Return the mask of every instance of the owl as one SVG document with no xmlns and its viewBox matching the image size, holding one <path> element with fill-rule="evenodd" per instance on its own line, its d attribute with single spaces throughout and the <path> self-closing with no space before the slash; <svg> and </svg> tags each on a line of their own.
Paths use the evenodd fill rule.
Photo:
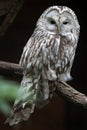
<svg viewBox="0 0 87 130">
<path fill-rule="evenodd" d="M 23 94 L 18 98 L 16 100 L 13 107 L 13 111 L 7 121 L 10 125 L 18 124 L 20 122 L 24 120 L 27 120 L 34 111 L 35 107 L 41 108 L 43 106 L 47 103 L 52 96 L 58 84 L 58 81 L 63 81 L 65 82 L 71 79 L 70 73 L 72 66 L 78 41 L 80 29 L 80 25 L 79 25 L 77 17 L 73 11 L 69 8 L 65 6 L 52 6 L 45 10 L 38 20 L 36 24 L 36 27 L 32 35 L 29 39 L 23 50 L 23 52 L 20 61 L 20 65 L 23 69 L 23 78 L 21 84 L 20 90 L 23 89 Z"/>
</svg>

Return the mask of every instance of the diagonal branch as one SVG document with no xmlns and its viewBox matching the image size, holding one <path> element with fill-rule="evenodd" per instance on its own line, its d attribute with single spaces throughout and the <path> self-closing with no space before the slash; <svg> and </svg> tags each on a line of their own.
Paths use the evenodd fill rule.
<svg viewBox="0 0 87 130">
<path fill-rule="evenodd" d="M 1 26 L 0 24 L 0 36 L 4 35 L 4 34 L 8 28 L 14 20 L 21 8 L 23 6 L 24 0 L 12 0 L 14 1 L 10 0 L 5 1 L 7 0 L 3 1 L 0 1 L 0 16 L 5 15 L 6 15 L 6 16 L 2 24 Z"/>
<path fill-rule="evenodd" d="M 85 94 L 81 93 L 80 92 L 76 90 L 72 87 L 66 83 L 61 81 L 59 81 L 57 87 L 56 91 L 55 92 L 59 95 L 60 95 L 65 99 L 71 102 L 72 103 L 80 105 L 82 107 L 87 109 L 87 96 Z M 0 73 L 4 75 L 8 74 L 6 73 L 16 75 L 21 75 L 22 76 L 23 75 L 23 71 L 21 67 L 17 64 L 6 62 L 0 61 Z"/>
<path fill-rule="evenodd" d="M 87 96 L 84 94 L 76 90 L 68 84 L 64 82 L 60 81 L 59 83 L 58 81 L 58 85 L 56 89 L 56 93 L 60 95 L 65 99 L 66 99 L 72 103 L 76 104 L 86 109 L 87 109 Z"/>
<path fill-rule="evenodd" d="M 8 74 L 15 75 L 22 75 L 23 74 L 23 70 L 22 69 L 19 65 L 20 64 L 16 64 L 8 62 L 0 61 L 0 73 L 4 75 L 8 75 L 6 74 L 10 75 Z"/>
</svg>

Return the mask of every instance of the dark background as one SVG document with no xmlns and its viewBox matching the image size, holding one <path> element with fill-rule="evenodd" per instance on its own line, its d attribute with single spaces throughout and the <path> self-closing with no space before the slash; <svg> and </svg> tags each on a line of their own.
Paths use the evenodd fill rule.
<svg viewBox="0 0 87 130">
<path fill-rule="evenodd" d="M 81 27 L 81 31 L 78 45 L 74 62 L 72 69 L 71 75 L 73 76 L 73 80 L 70 83 L 73 87 L 83 93 L 87 94 L 87 75 L 86 77 L 87 71 L 87 45 L 86 41 L 87 37 L 87 14 L 86 16 L 87 8 L 85 7 L 86 3 L 86 2 L 81 1 L 67 0 L 42 0 L 44 1 L 38 0 L 25 0 L 25 3 L 12 24 L 8 29 L 5 34 L 5 35 L 0 37 L 0 60 L 16 63 L 18 63 L 24 46 L 31 35 L 32 34 L 35 27 L 36 22 L 39 17 L 47 7 L 54 5 L 64 5 L 68 6 L 74 10 L 77 15 Z M 86 130 L 87 128 L 87 110 L 85 110 L 77 106 L 66 101 L 60 97 L 56 95 L 55 94 L 49 104 L 40 110 L 35 110 L 35 112 L 28 121 L 22 123 L 22 125 L 18 125 L 14 127 L 9 127 L 7 123 L 6 125 L 3 124 L 6 118 L 2 114 L 0 117 L 0 130 L 4 130 L 8 129 L 15 130 L 25 130 L 23 129 L 30 130 L 78 130 L 76 129 L 82 130 Z"/>
</svg>

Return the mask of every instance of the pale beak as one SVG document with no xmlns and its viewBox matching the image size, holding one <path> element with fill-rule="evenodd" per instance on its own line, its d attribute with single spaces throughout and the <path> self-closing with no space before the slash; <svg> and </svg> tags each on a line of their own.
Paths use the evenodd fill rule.
<svg viewBox="0 0 87 130">
<path fill-rule="evenodd" d="M 57 30 L 58 34 L 60 34 L 61 28 L 59 19 L 57 25 Z"/>
</svg>

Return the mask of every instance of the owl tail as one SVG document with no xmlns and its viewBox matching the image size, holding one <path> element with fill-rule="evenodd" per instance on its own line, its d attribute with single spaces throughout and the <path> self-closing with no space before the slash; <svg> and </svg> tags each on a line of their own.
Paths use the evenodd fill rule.
<svg viewBox="0 0 87 130">
<path fill-rule="evenodd" d="M 19 108 L 21 109 L 17 111 L 13 111 L 10 116 L 5 122 L 5 123 L 9 123 L 10 126 L 15 125 L 23 121 L 24 120 L 28 120 L 29 116 L 30 118 L 31 113 L 33 113 L 35 105 L 33 104 L 31 105 L 30 103 L 30 106 L 26 106 L 25 108 Z"/>
<path fill-rule="evenodd" d="M 38 87 L 38 83 L 39 77 L 35 78 L 32 80 L 32 77 L 26 76 L 24 76 L 22 81 L 21 86 L 19 90 L 19 94 L 23 89 L 23 93 L 18 95 L 21 95 L 16 100 L 13 107 L 13 111 L 12 111 L 10 116 L 6 121 L 5 123 L 9 123 L 9 125 L 11 125 L 18 124 L 18 123 L 23 121 L 24 120 L 28 120 L 29 116 L 30 118 L 31 113 L 35 112 L 34 111 L 36 99 L 36 96 Z"/>
</svg>

